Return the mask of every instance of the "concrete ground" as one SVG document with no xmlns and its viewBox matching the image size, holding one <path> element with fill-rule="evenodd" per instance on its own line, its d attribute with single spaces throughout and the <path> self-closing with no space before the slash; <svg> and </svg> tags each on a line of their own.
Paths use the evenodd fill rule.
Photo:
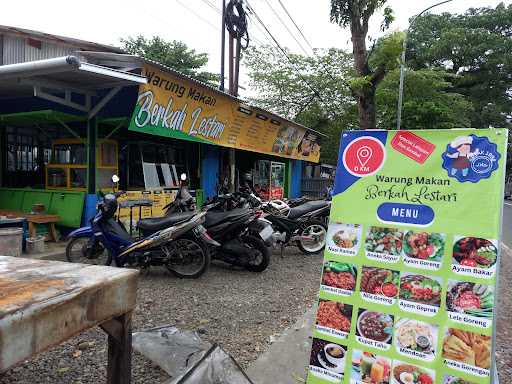
<svg viewBox="0 0 512 384">
<path fill-rule="evenodd" d="M 265 352 L 245 371 L 255 384 L 289 384 L 304 383 L 307 375 L 307 370 L 311 345 L 311 337 L 316 311 L 316 305 L 307 311 L 293 326 L 289 328 L 273 343 L 269 349 Z"/>
</svg>

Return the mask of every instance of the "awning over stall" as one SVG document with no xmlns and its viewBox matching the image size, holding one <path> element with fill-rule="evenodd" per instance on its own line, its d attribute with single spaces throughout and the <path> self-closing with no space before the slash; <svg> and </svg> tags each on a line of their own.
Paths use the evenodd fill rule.
<svg viewBox="0 0 512 384">
<path fill-rule="evenodd" d="M 116 69 L 83 61 L 75 56 L 62 57 L 0 66 L 0 98 L 10 98 L 34 96 L 61 104 L 93 115 L 100 109 L 124 86 L 143 84 L 147 82 L 145 77 L 120 69 Z M 92 105 L 91 98 L 98 95 L 97 91 L 110 89 L 109 93 L 102 98 L 96 105 Z"/>
</svg>

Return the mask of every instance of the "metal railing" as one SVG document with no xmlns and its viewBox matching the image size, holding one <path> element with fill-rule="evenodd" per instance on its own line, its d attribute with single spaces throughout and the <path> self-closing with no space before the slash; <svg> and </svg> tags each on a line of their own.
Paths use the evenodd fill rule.
<svg viewBox="0 0 512 384">
<path fill-rule="evenodd" d="M 326 191 L 327 193 L 327 188 L 331 185 L 332 181 L 328 179 L 322 178 L 308 178 L 306 179 L 302 179 L 301 191 L 303 196 L 313 197 L 316 198 L 320 198 L 325 197 Z"/>
</svg>

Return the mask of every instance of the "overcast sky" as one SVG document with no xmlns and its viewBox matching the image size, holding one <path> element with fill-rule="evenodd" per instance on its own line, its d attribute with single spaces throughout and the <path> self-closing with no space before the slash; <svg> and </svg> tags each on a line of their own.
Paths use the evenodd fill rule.
<svg viewBox="0 0 512 384">
<path fill-rule="evenodd" d="M 148 37 L 157 35 L 169 40 L 176 39 L 199 51 L 209 53 L 208 70 L 220 73 L 220 16 L 221 0 L 157 0 L 149 1 L 131 0 L 117 1 L 99 0 L 77 1 L 73 2 L 60 0 L 47 1 L 35 0 L 17 0 L 15 1 L 3 1 L 0 16 L 0 24 L 21 27 L 71 37 L 119 46 L 119 38 L 141 34 Z M 331 47 L 350 48 L 350 33 L 329 22 L 330 0 L 281 0 L 314 49 Z M 292 52 L 304 53 L 270 8 L 268 4 L 275 10 L 307 51 L 312 53 L 286 15 L 278 0 L 249 0 L 249 2 L 280 44 L 289 48 Z M 397 18 L 390 29 L 394 30 L 407 28 L 409 18 L 431 5 L 439 0 L 388 0 L 388 5 L 392 7 Z M 432 12 L 438 13 L 447 11 L 460 13 L 471 7 L 490 6 L 494 7 L 501 2 L 497 0 L 453 0 L 452 2 L 435 8 Z M 250 36 L 254 38 L 251 44 L 268 43 L 268 36 L 252 22 L 249 27 Z M 383 17 L 376 15 L 371 20 L 370 36 L 377 37 L 381 35 L 379 27 Z M 247 87 L 245 71 L 242 67 L 241 72 L 242 85 Z M 510 4 L 512 0 L 506 0 L 504 4 Z M 241 91 L 242 95 L 248 92 Z"/>
</svg>

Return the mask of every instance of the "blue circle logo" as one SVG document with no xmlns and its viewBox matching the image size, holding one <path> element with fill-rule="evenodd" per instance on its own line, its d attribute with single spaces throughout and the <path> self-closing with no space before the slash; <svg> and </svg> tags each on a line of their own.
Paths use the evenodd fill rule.
<svg viewBox="0 0 512 384">
<path fill-rule="evenodd" d="M 475 183 L 491 176 L 492 172 L 498 169 L 498 161 L 501 156 L 497 149 L 497 145 L 491 142 L 487 137 L 480 137 L 473 134 L 466 136 L 459 136 L 447 145 L 446 150 L 442 155 L 443 161 L 442 167 L 448 172 L 448 176 L 456 179 L 460 182 L 465 182 L 467 181 Z"/>
</svg>

